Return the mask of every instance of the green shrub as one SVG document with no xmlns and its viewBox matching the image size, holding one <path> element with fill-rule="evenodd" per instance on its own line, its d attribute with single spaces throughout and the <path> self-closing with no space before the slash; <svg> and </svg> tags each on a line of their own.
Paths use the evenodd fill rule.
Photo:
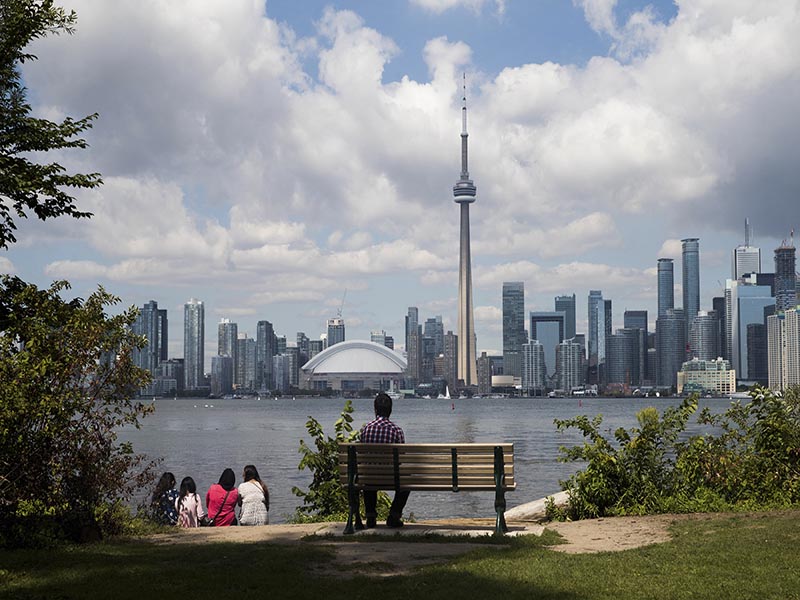
<svg viewBox="0 0 800 600">
<path fill-rule="evenodd" d="M 309 415 L 306 428 L 313 441 L 314 450 L 301 439 L 299 451 L 302 457 L 298 466 L 299 470 L 309 469 L 313 476 L 307 492 L 295 486 L 292 489 L 293 493 L 303 500 L 303 505 L 296 509 L 291 521 L 297 523 L 303 522 L 340 521 L 347 519 L 349 507 L 346 487 L 340 483 L 338 460 L 338 447 L 341 442 L 357 442 L 361 432 L 353 430 L 352 402 L 347 400 L 339 418 L 335 423 L 335 437 L 326 437 L 320 423 Z M 388 514 L 389 500 L 385 493 L 379 493 L 378 502 L 378 516 L 385 519 Z"/>
<path fill-rule="evenodd" d="M 638 428 L 616 430 L 612 442 L 601 433 L 602 415 L 590 420 L 587 416 L 554 421 L 559 431 L 571 428 L 579 429 L 585 439 L 582 444 L 571 448 L 560 447 L 562 461 L 585 461 L 587 466 L 562 483 L 562 488 L 569 492 L 569 502 L 563 510 L 550 503 L 546 513 L 552 518 L 580 519 L 613 515 L 673 512 L 699 512 L 789 507 L 800 503 L 800 390 L 794 388 L 781 395 L 756 386 L 748 403 L 735 402 L 722 414 L 713 414 L 706 407 L 696 421 L 711 428 L 713 433 L 688 437 L 685 426 L 697 410 L 697 396 L 688 397 L 679 406 L 667 408 L 661 416 L 655 408 L 645 408 L 637 414 Z"/>
<path fill-rule="evenodd" d="M 41 290 L 14 277 L 3 276 L 0 283 L 0 464 L 0 545 L 40 545 L 50 539 L 92 540 L 114 530 L 112 511 L 98 521 L 98 511 L 132 495 L 134 490 L 150 481 L 154 464 L 134 452 L 130 444 L 117 442 L 117 431 L 125 425 L 139 426 L 139 421 L 153 409 L 134 399 L 135 392 L 148 380 L 148 374 L 133 363 L 132 352 L 146 343 L 129 329 L 136 316 L 135 308 L 110 317 L 104 311 L 120 300 L 100 288 L 85 300 L 78 298 L 68 301 L 61 298 L 69 286 L 63 281 Z"/>
</svg>

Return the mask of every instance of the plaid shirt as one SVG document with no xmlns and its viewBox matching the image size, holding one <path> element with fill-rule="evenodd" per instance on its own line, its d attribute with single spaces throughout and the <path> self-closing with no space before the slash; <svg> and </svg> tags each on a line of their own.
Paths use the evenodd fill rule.
<svg viewBox="0 0 800 600">
<path fill-rule="evenodd" d="M 402 429 L 387 418 L 383 417 L 377 417 L 376 419 L 364 425 L 361 430 L 360 442 L 365 443 L 405 443 L 404 434 Z"/>
</svg>

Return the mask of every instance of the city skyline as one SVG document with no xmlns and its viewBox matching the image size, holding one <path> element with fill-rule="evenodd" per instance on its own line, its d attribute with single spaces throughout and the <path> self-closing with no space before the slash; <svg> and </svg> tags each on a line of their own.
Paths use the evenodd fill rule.
<svg viewBox="0 0 800 600">
<path fill-rule="evenodd" d="M 78 12 L 77 34 L 46 39 L 31 47 L 40 60 L 23 65 L 34 111 L 45 116 L 100 113 L 85 152 L 58 155 L 66 167 L 103 173 L 105 184 L 99 190 L 78 193 L 78 206 L 95 214 L 91 220 L 21 221 L 18 244 L 0 255 L 0 269 L 43 286 L 60 277 L 71 281 L 75 295 L 84 296 L 100 283 L 132 306 L 154 300 L 169 313 L 168 356 L 183 356 L 182 307 L 193 296 L 206 305 L 206 362 L 218 344 L 211 334 L 222 317 L 238 323 L 239 331 L 255 338 L 257 321 L 266 320 L 291 341 L 299 330 L 316 339 L 342 304 L 348 339 L 368 339 L 371 330 L 386 330 L 400 345 L 408 306 L 419 306 L 421 321 L 442 314 L 445 331 L 457 329 L 458 235 L 449 188 L 460 159 L 454 147 L 463 72 L 467 72 L 474 179 L 481 183 L 481 199 L 470 212 L 477 353 L 502 354 L 502 282 L 524 282 L 526 311 L 552 311 L 554 296 L 576 293 L 577 332 L 588 331 L 586 296 L 594 288 L 613 301 L 613 326 L 621 327 L 624 310 L 647 310 L 652 332 L 657 311 L 656 259 L 670 257 L 680 269 L 681 239 L 700 238 L 700 311 L 722 293 L 745 217 L 753 222 L 752 246 L 761 248 L 764 270 L 771 271 L 773 251 L 797 224 L 796 195 L 800 179 L 791 159 L 800 134 L 797 106 L 787 100 L 799 92 L 798 2 L 770 2 L 752 6 L 711 6 L 704 2 L 576 2 L 547 6 L 513 1 L 341 3 L 291 2 L 171 3 L 158 9 L 146 1 L 109 3 L 77 0 L 64 4 Z"/>
</svg>

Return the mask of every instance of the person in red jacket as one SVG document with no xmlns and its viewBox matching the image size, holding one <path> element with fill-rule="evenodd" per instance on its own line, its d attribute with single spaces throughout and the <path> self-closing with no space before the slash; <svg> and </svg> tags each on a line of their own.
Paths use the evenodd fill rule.
<svg viewBox="0 0 800 600">
<path fill-rule="evenodd" d="M 237 524 L 235 510 L 238 500 L 238 492 L 235 486 L 235 474 L 231 468 L 226 468 L 222 473 L 218 483 L 211 486 L 206 495 L 206 502 L 208 518 L 212 521 L 212 526 L 228 526 Z"/>
</svg>

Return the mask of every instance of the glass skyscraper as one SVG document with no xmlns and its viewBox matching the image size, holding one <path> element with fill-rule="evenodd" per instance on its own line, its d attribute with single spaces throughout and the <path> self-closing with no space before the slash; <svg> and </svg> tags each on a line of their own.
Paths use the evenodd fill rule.
<svg viewBox="0 0 800 600">
<path fill-rule="evenodd" d="M 638 349 L 639 355 L 638 360 L 638 364 L 640 383 L 653 377 L 653 375 L 648 373 L 647 364 L 648 338 L 648 314 L 646 310 L 626 310 L 624 313 L 624 329 L 639 329 L 638 339 Z"/>
<path fill-rule="evenodd" d="M 504 282 L 502 290 L 503 348 L 503 369 L 505 375 L 512 375 L 516 377 L 521 377 L 522 371 L 522 346 L 527 342 L 525 328 L 524 305 L 524 282 Z"/>
<path fill-rule="evenodd" d="M 564 339 L 571 339 L 575 337 L 576 331 L 576 297 L 574 293 L 571 296 L 565 295 L 555 297 L 555 311 L 565 313 L 565 324 Z"/>
<path fill-rule="evenodd" d="M 564 338 L 564 312 L 530 312 L 530 339 L 539 341 L 543 346 L 546 376 L 551 387 L 558 384 L 555 378 L 557 374 L 556 355 L 556 348 Z"/>
<path fill-rule="evenodd" d="M 720 357 L 719 338 L 719 321 L 714 311 L 700 311 L 690 327 L 689 346 L 689 355 L 686 359 L 696 358 L 703 361 L 713 361 Z"/>
<path fill-rule="evenodd" d="M 658 277 L 657 282 L 658 304 L 658 309 L 657 318 L 665 316 L 668 309 L 674 308 L 674 273 L 673 260 L 668 258 L 660 258 L 658 261 Z"/>
<path fill-rule="evenodd" d="M 700 283 L 699 260 L 699 238 L 687 238 L 682 240 L 682 270 L 683 304 L 684 315 L 686 320 L 687 336 L 691 325 L 698 313 L 700 302 Z"/>
<path fill-rule="evenodd" d="M 185 389 L 190 390 L 197 390 L 204 386 L 205 382 L 204 375 L 204 307 L 203 302 L 192 298 L 184 306 L 184 367 Z"/>
<path fill-rule="evenodd" d="M 156 370 L 162 360 L 167 360 L 167 310 L 159 310 L 157 301 L 152 300 L 143 305 L 132 327 L 133 333 L 147 337 L 147 345 L 141 349 L 135 349 L 133 353 L 134 362 L 141 368 L 148 370 L 152 375 L 156 375 Z"/>
<path fill-rule="evenodd" d="M 238 324 L 230 321 L 229 319 L 223 318 L 218 325 L 218 345 L 217 356 L 227 356 L 231 357 L 234 366 L 233 377 L 233 383 L 239 383 L 237 375 L 238 353 L 237 354 Z"/>
<path fill-rule="evenodd" d="M 590 290 L 588 298 L 588 357 L 588 373 L 587 382 L 593 384 L 600 383 L 601 373 L 605 366 L 606 354 L 606 316 L 605 303 L 600 290 Z"/>
<path fill-rule="evenodd" d="M 686 359 L 686 327 L 683 309 L 668 309 L 666 315 L 656 320 L 656 345 L 658 361 L 658 372 L 657 383 L 661 386 L 677 386 L 677 374 Z"/>
<path fill-rule="evenodd" d="M 775 265 L 775 297 L 776 311 L 780 312 L 797 306 L 796 277 L 795 273 L 796 265 L 795 247 L 784 243 L 779 248 L 775 249 L 774 257 Z"/>
<path fill-rule="evenodd" d="M 327 320 L 327 346 L 330 347 L 338 343 L 345 341 L 345 321 L 340 317 L 336 317 Z"/>
</svg>

